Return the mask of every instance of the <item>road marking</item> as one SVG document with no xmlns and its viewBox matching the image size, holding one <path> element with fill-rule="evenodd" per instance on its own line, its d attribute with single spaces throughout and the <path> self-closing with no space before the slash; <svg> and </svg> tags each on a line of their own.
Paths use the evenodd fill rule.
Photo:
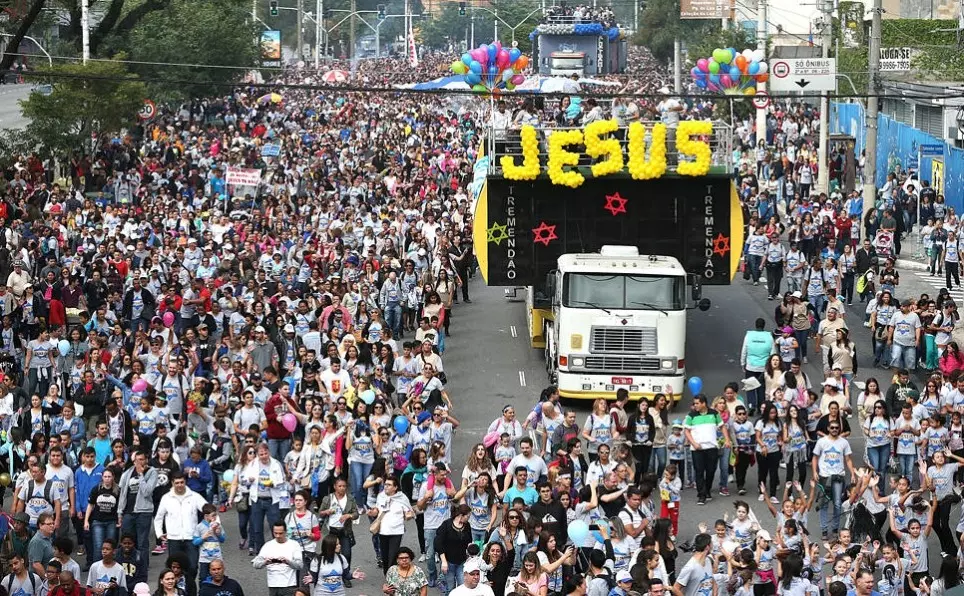
<svg viewBox="0 0 964 596">
<path fill-rule="evenodd" d="M 524 371 L 519 371 L 519 380 L 520 384 L 522 387 L 526 387 L 526 382 L 525 375 Z"/>
<path fill-rule="evenodd" d="M 517 337 L 517 330 L 516 326 L 512 325 L 511 327 L 510 325 L 510 332 L 512 337 L 515 338 Z"/>
</svg>

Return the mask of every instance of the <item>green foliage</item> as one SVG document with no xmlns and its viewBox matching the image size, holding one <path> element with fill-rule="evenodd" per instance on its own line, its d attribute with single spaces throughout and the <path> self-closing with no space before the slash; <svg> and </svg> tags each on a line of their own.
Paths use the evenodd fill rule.
<svg viewBox="0 0 964 596">
<path fill-rule="evenodd" d="M 448 41 L 458 43 L 465 40 L 474 15 L 476 45 L 491 42 L 494 38 L 494 25 L 496 18 L 493 13 L 497 13 L 499 18 L 498 29 L 499 39 L 507 46 L 512 40 L 512 32 L 507 23 L 513 26 L 518 25 L 514 36 L 520 50 L 527 54 L 531 51 L 531 44 L 528 37 L 538 22 L 539 12 L 532 13 L 540 6 L 530 0 L 515 2 L 511 0 L 494 0 L 477 5 L 488 10 L 473 9 L 474 4 L 469 3 L 466 16 L 458 15 L 458 2 L 444 2 L 441 8 L 429 21 L 419 24 L 420 39 L 427 45 L 433 47 L 445 47 Z"/>
<path fill-rule="evenodd" d="M 649 0 L 645 8 L 640 14 L 639 23 L 640 27 L 633 39 L 633 43 L 647 47 L 656 59 L 664 63 L 673 57 L 674 40 L 678 37 L 682 40 L 689 40 L 694 41 L 700 38 L 697 33 L 708 22 L 700 20 L 680 20 L 680 11 L 678 0 Z"/>
<path fill-rule="evenodd" d="M 132 124 L 147 93 L 146 87 L 119 62 L 91 62 L 86 65 L 77 63 L 56 65 L 52 68 L 40 68 L 28 77 L 32 83 L 51 85 L 52 91 L 48 96 L 35 90 L 27 99 L 20 101 L 24 117 L 30 119 L 25 133 L 47 152 L 64 157 L 80 152 L 90 143 L 91 135 L 103 136 L 116 133 Z M 123 60 L 126 56 L 120 55 L 116 59 Z"/>
<path fill-rule="evenodd" d="M 256 66 L 261 58 L 258 40 L 260 29 L 250 23 L 250 3 L 245 0 L 175 0 L 167 10 L 150 13 L 129 33 L 125 44 L 133 61 L 178 64 L 211 64 L 220 68 L 206 68 L 175 66 L 132 65 L 132 70 L 148 81 L 153 99 L 166 100 L 223 93 L 223 85 L 232 83 L 242 78 L 246 69 Z"/>
<path fill-rule="evenodd" d="M 714 49 L 734 47 L 739 53 L 748 48 L 753 49 L 757 48 L 755 34 L 743 28 L 723 29 L 718 27 L 714 30 L 708 31 L 687 42 L 688 56 L 693 63 L 700 58 L 710 58 Z"/>
</svg>

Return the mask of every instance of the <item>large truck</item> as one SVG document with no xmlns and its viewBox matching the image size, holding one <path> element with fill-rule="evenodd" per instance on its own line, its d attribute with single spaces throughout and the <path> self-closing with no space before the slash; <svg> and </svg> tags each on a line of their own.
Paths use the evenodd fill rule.
<svg viewBox="0 0 964 596">
<path fill-rule="evenodd" d="M 659 178 L 637 181 L 624 172 L 599 178 L 588 176 L 578 188 L 562 187 L 543 176 L 527 181 L 513 181 L 503 177 L 498 153 L 513 154 L 512 130 L 498 146 L 490 142 L 487 173 L 476 198 L 473 226 L 475 252 L 481 273 L 488 285 L 504 286 L 507 299 L 517 299 L 523 291 L 530 346 L 543 352 L 548 378 L 558 385 L 562 398 L 579 399 L 614 398 L 616 390 L 626 388 L 632 400 L 651 399 L 659 392 L 681 398 L 686 376 L 686 315 L 695 308 L 707 310 L 711 303 L 702 295 L 704 286 L 729 284 L 736 272 L 743 235 L 742 209 L 730 176 L 729 128 L 716 122 L 711 140 L 713 166 L 707 176 L 678 176 L 674 170 Z M 582 161 L 575 169 L 590 174 Z"/>
<path fill-rule="evenodd" d="M 635 398 L 650 398 L 659 393 L 677 396 L 682 394 L 686 376 L 685 351 L 687 309 L 691 301 L 701 310 L 709 310 L 710 301 L 702 297 L 699 279 L 689 275 L 676 258 L 663 255 L 640 255 L 637 247 L 606 245 L 597 253 L 565 254 L 559 257 L 557 268 L 549 273 L 546 286 L 551 317 L 542 317 L 545 364 L 550 381 L 558 385 L 561 397 L 586 399 L 611 398 L 617 389 L 624 388 Z M 536 296 L 534 287 L 527 287 L 527 298 Z M 696 284 L 687 292 L 687 279 Z M 528 308 L 530 322 L 536 308 Z"/>
</svg>

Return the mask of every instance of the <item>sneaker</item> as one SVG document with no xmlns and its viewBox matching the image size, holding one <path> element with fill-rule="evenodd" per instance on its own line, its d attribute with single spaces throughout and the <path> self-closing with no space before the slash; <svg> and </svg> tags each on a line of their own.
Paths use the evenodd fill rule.
<svg viewBox="0 0 964 596">
<path fill-rule="evenodd" d="M 698 499 L 697 501 L 697 505 L 702 506 L 706 505 L 706 501 L 702 499 Z"/>
<path fill-rule="evenodd" d="M 759 280 L 761 282 L 765 283 L 767 282 L 767 278 L 763 276 L 761 276 Z"/>
<path fill-rule="evenodd" d="M 785 469 L 786 469 L 787 465 L 786 462 L 780 462 L 779 465 L 780 468 Z"/>
<path fill-rule="evenodd" d="M 437 582 L 435 579 L 429 579 L 427 583 L 427 585 L 429 588 L 433 588 L 436 586 Z"/>
<path fill-rule="evenodd" d="M 808 364 L 809 362 L 807 357 L 805 355 L 804 357 L 804 364 Z"/>
<path fill-rule="evenodd" d="M 735 476 L 732 474 L 731 473 L 728 477 L 728 484 L 732 484 L 735 483 Z"/>
<path fill-rule="evenodd" d="M 247 539 L 243 539 L 239 541 L 239 550 L 244 550 L 247 546 Z"/>
<path fill-rule="evenodd" d="M 167 548 L 163 545 L 157 545 L 151 552 L 152 555 L 161 555 L 165 553 Z"/>
<path fill-rule="evenodd" d="M 421 562 L 425 562 L 426 560 L 426 556 L 423 552 L 419 557 L 418 561 Z"/>
<path fill-rule="evenodd" d="M 772 496 L 769 501 L 773 504 L 778 505 L 779 503 L 779 501 L 777 497 L 776 496 Z"/>
<path fill-rule="evenodd" d="M 747 491 L 746 490 L 745 488 L 741 487 L 739 488 L 738 489 L 738 495 L 745 495 Z"/>
<path fill-rule="evenodd" d="M 227 510 L 226 506 L 224 505 L 220 505 L 218 509 L 219 513 L 225 513 Z"/>
<path fill-rule="evenodd" d="M 758 497 L 758 501 L 762 502 L 765 500 L 765 496 L 762 494 L 761 493 Z"/>
<path fill-rule="evenodd" d="M 248 556 L 250 557 L 254 557 L 256 554 L 255 550 L 253 548 L 249 548 L 248 551 Z"/>
<path fill-rule="evenodd" d="M 352 583 L 350 579 L 346 578 L 344 579 L 343 580 L 343 584 L 345 588 L 350 588 L 352 587 Z"/>
<path fill-rule="evenodd" d="M 756 281 L 754 282 L 753 283 L 754 286 L 759 286 L 760 284 L 760 282 L 758 281 Z"/>
<path fill-rule="evenodd" d="M 731 496 L 727 487 L 721 487 L 719 491 L 719 495 L 722 496 Z"/>
</svg>

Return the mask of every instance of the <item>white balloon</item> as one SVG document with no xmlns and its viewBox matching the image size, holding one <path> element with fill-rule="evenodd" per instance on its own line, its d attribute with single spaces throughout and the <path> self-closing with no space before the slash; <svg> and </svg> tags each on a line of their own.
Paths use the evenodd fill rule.
<svg viewBox="0 0 964 596">
<path fill-rule="evenodd" d="M 758 65 L 759 69 L 758 74 L 763 74 L 767 72 L 768 68 L 768 67 L 766 62 L 760 62 Z"/>
<path fill-rule="evenodd" d="M 752 52 L 753 61 L 762 62 L 765 58 L 765 52 L 761 49 L 757 49 Z"/>
<path fill-rule="evenodd" d="M 743 56 L 748 60 L 752 60 L 753 54 L 753 50 L 749 49 L 745 49 L 742 53 Z"/>
</svg>

